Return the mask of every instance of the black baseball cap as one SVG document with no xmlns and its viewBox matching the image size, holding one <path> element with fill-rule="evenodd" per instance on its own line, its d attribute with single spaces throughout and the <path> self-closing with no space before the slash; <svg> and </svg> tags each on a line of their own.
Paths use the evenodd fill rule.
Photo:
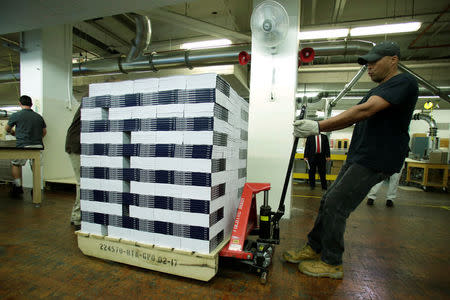
<svg viewBox="0 0 450 300">
<path fill-rule="evenodd" d="M 397 43 L 392 41 L 384 41 L 375 45 L 368 53 L 364 55 L 359 57 L 357 61 L 360 65 L 365 65 L 368 63 L 375 62 L 385 56 L 398 56 L 400 59 L 400 49 Z"/>
</svg>

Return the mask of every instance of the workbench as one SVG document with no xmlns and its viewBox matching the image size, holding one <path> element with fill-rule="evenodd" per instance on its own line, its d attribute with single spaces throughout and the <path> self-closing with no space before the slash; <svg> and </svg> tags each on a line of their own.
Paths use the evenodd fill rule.
<svg viewBox="0 0 450 300">
<path fill-rule="evenodd" d="M 407 173 L 406 182 L 411 182 L 421 184 L 423 189 L 426 190 L 426 187 L 440 187 L 447 191 L 448 185 L 448 174 L 449 164 L 432 164 L 427 162 L 414 160 L 407 158 L 405 161 L 407 169 Z M 442 180 L 438 182 L 429 180 L 429 170 L 442 170 L 443 172 Z M 423 169 L 423 173 L 422 180 L 411 179 L 411 168 L 418 168 Z"/>
<path fill-rule="evenodd" d="M 40 206 L 41 200 L 41 163 L 40 158 L 42 149 L 32 148 L 27 148 L 5 147 L 0 147 L 0 159 L 5 159 L 9 160 L 18 159 L 32 159 L 33 161 L 32 167 L 33 175 L 33 202 L 36 206 Z"/>
<path fill-rule="evenodd" d="M 348 155 L 344 154 L 331 154 L 330 157 L 330 161 L 345 161 Z M 298 173 L 294 172 L 293 175 L 293 179 L 309 179 L 309 174 L 307 173 Z M 332 181 L 336 180 L 337 176 L 337 174 L 326 174 L 326 180 L 328 181 Z M 296 159 L 304 159 L 304 153 L 296 153 L 295 158 Z M 316 172 L 315 178 L 319 180 L 319 176 Z"/>
</svg>

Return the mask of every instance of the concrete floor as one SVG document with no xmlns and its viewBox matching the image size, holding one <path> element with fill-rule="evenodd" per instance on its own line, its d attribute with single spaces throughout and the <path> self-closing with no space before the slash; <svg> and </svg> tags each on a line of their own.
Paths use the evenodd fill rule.
<svg viewBox="0 0 450 300">
<path fill-rule="evenodd" d="M 0 299 L 201 299 L 423 299 L 450 299 L 450 231 L 450 195 L 439 190 L 426 192 L 416 189 L 400 189 L 394 208 L 385 208 L 382 189 L 374 207 L 368 207 L 364 201 L 350 217 L 347 224 L 343 280 L 319 279 L 305 276 L 297 271 L 297 265 L 281 262 L 281 251 L 302 245 L 308 232 L 311 228 L 319 205 L 321 189 L 310 191 L 306 184 L 293 184 L 293 214 L 291 220 L 283 220 L 281 226 L 281 244 L 277 247 L 268 283 L 264 286 L 259 283 L 259 278 L 240 265 L 229 261 L 220 261 L 218 274 L 209 282 L 203 282 L 148 270 L 83 255 L 78 248 L 73 229 L 69 223 L 74 193 L 72 189 L 45 191 L 41 208 L 34 208 L 28 191 L 21 199 L 10 199 L 7 187 L 0 186 Z"/>
</svg>

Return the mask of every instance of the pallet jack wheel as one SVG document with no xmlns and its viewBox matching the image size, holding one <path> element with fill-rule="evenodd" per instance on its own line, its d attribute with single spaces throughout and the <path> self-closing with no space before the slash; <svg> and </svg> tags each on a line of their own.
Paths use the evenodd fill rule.
<svg viewBox="0 0 450 300">
<path fill-rule="evenodd" d="M 265 285 L 267 282 L 267 272 L 265 271 L 261 273 L 260 278 L 260 283 Z"/>
</svg>

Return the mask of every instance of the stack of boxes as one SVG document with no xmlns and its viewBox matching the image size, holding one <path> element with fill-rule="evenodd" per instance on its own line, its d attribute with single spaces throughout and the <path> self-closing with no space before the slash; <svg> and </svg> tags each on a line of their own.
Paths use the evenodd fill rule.
<svg viewBox="0 0 450 300">
<path fill-rule="evenodd" d="M 119 238 L 166 247 L 203 253 L 211 253 L 230 233 L 246 177 L 248 103 L 243 99 L 220 77 L 214 74 L 191 75 L 90 85 L 89 98 L 83 98 L 81 114 L 82 123 L 81 188 L 82 232 Z"/>
</svg>

